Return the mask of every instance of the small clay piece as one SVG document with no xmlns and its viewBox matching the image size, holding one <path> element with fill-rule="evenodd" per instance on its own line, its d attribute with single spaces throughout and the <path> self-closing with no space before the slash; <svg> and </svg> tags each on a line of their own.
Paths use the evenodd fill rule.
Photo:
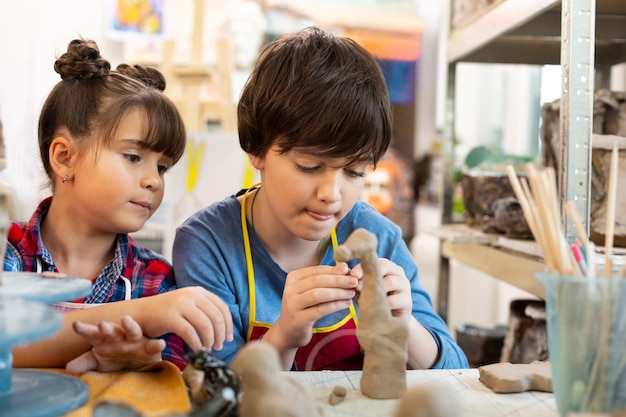
<svg viewBox="0 0 626 417">
<path fill-rule="evenodd" d="M 332 391 L 330 395 L 329 396 L 329 402 L 331 405 L 335 405 L 343 401 L 345 398 L 347 394 L 347 390 L 345 387 L 341 386 L 337 385 L 339 386 L 334 386 Z"/>
<path fill-rule="evenodd" d="M 270 416 L 275 417 L 323 417 L 323 410 L 309 391 L 286 373 L 282 372 L 278 353 L 272 345 L 264 342 L 249 342 L 241 348 L 231 363 L 231 369 L 238 374 L 242 384 L 242 394 L 238 409 L 238 417 Z"/>
<path fill-rule="evenodd" d="M 359 313 L 359 321 L 356 333 L 359 342 L 365 353 L 364 358 L 363 370 L 360 382 L 361 393 L 371 398 L 378 399 L 399 399 L 406 390 L 406 365 L 408 357 L 408 325 L 403 319 L 392 316 L 383 282 L 383 278 L 377 253 L 378 242 L 376 236 L 363 228 L 359 228 L 350 235 L 343 245 L 339 246 L 335 252 L 335 261 L 359 260 L 363 269 L 363 285 L 358 299 Z"/>
<path fill-rule="evenodd" d="M 496 363 L 479 367 L 479 380 L 486 386 L 490 388 L 497 393 L 511 393 L 527 391 L 535 391 L 552 392 L 552 382 L 551 369 L 549 361 L 534 361 L 528 364 L 514 364 L 507 362 Z"/>
<path fill-rule="evenodd" d="M 410 389 L 402 396 L 393 417 L 459 417 L 460 414 L 458 405 L 454 398 L 454 395 L 442 386 L 423 385 L 414 387 Z"/>
</svg>

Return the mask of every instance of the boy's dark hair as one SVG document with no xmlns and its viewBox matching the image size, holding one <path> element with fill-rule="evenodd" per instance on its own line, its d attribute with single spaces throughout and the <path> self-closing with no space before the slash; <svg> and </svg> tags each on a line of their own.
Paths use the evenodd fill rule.
<svg viewBox="0 0 626 417">
<path fill-rule="evenodd" d="M 183 154 L 186 146 L 186 133 L 182 119 L 175 105 L 163 92 L 165 88 L 165 79 L 158 70 L 138 65 L 132 66 L 123 64 L 112 70 L 109 62 L 101 57 L 97 44 L 90 40 L 77 39 L 70 42 L 66 52 L 57 59 L 54 65 L 55 70 L 63 78 L 48 95 L 40 114 L 38 134 L 41 158 L 47 175 L 51 180 L 54 174 L 49 161 L 49 147 L 60 129 L 64 128 L 85 147 L 93 144 L 91 140 L 97 138 L 104 147 L 109 144 L 114 137 L 120 121 L 129 111 L 138 108 L 145 112 L 146 120 L 146 129 L 143 140 L 147 149 L 163 153 L 177 162 Z"/>
<path fill-rule="evenodd" d="M 296 33 L 281 36 L 263 48 L 243 91 L 238 106 L 238 127 L 240 144 L 243 150 L 254 155 L 263 156 L 275 144 L 284 153 L 296 147 L 320 152 L 329 157 L 347 157 L 356 162 L 368 161 L 375 164 L 386 151 L 391 141 L 392 112 L 388 92 L 383 75 L 374 57 L 352 39 L 335 36 L 315 27 L 309 27 Z"/>
</svg>

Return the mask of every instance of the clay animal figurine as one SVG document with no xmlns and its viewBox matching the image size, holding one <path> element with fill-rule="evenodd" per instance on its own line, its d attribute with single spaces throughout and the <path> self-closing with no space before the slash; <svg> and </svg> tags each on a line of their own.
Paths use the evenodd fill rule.
<svg viewBox="0 0 626 417">
<path fill-rule="evenodd" d="M 339 246 L 335 252 L 335 261 L 359 260 L 363 269 L 363 285 L 358 299 L 359 315 L 359 321 L 357 331 L 357 337 L 365 353 L 362 376 L 360 382 L 361 393 L 373 399 L 391 399 L 400 398 L 406 390 L 406 365 L 408 357 L 408 325 L 403 319 L 392 316 L 390 308 L 388 304 L 377 252 L 378 241 L 376 236 L 363 228 L 359 228 L 350 235 L 343 245 Z"/>
<path fill-rule="evenodd" d="M 235 416 L 240 394 L 240 383 L 237 374 L 224 362 L 217 358 L 205 349 L 185 354 L 185 359 L 188 364 L 183 371 L 182 376 L 189 388 L 195 414 L 210 417 L 218 417 Z"/>
<path fill-rule="evenodd" d="M 241 349 L 231 363 L 231 368 L 240 378 L 242 385 L 242 394 L 238 409 L 238 417 L 256 417 L 260 416 L 285 417 L 323 417 L 323 410 L 309 391 L 286 373 L 281 372 L 280 360 L 278 353 L 274 347 L 264 342 L 249 342 Z"/>
</svg>

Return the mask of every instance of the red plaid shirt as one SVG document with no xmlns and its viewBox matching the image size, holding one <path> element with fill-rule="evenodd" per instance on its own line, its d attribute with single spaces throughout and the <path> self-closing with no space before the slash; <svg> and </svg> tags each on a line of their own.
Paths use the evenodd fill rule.
<svg viewBox="0 0 626 417">
<path fill-rule="evenodd" d="M 171 264 L 164 258 L 151 250 L 137 244 L 133 238 L 126 234 L 119 234 L 116 240 L 114 257 L 92 281 L 92 293 L 83 299 L 72 301 L 77 304 L 100 304 L 124 300 L 129 282 L 131 298 L 139 298 L 164 293 L 175 289 L 174 273 Z M 59 272 L 50 254 L 42 243 L 40 226 L 49 209 L 52 196 L 41 202 L 28 223 L 23 224 L 13 223 L 9 230 L 7 249 L 4 261 L 4 271 L 39 272 L 44 271 Z M 169 334 L 161 336 L 168 344 L 162 355 L 163 359 L 171 361 L 182 369 L 186 366 L 183 357 L 185 350 L 184 342 L 176 335 Z M 86 307 L 83 305 L 72 308 L 71 303 L 63 303 L 62 311 L 66 311 Z"/>
</svg>

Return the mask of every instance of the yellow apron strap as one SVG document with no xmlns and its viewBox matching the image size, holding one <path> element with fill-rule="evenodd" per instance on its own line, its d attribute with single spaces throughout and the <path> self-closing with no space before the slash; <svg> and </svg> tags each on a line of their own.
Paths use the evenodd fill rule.
<svg viewBox="0 0 626 417">
<path fill-rule="evenodd" d="M 248 194 L 256 185 L 247 190 L 243 196 L 241 202 L 241 214 L 242 232 L 243 236 L 247 270 L 249 289 L 250 311 L 250 320 L 247 335 L 247 341 L 249 341 L 251 337 L 253 327 L 252 324 L 255 320 L 255 300 L 254 279 L 254 275 L 249 237 L 246 216 L 246 199 Z"/>
<path fill-rule="evenodd" d="M 246 217 L 246 202 L 248 194 L 251 190 L 260 188 L 260 183 L 254 185 L 245 192 L 241 201 L 241 220 L 245 254 L 246 258 L 247 273 L 249 288 L 250 312 L 250 318 L 246 340 L 250 342 L 253 328 L 253 323 L 256 322 L 256 308 L 254 281 L 254 274 L 250 243 Z M 334 252 L 337 249 L 338 245 L 335 226 L 331 230 L 331 240 Z M 350 314 L 358 326 L 358 320 L 354 306 L 354 302 L 349 306 Z"/>
</svg>

